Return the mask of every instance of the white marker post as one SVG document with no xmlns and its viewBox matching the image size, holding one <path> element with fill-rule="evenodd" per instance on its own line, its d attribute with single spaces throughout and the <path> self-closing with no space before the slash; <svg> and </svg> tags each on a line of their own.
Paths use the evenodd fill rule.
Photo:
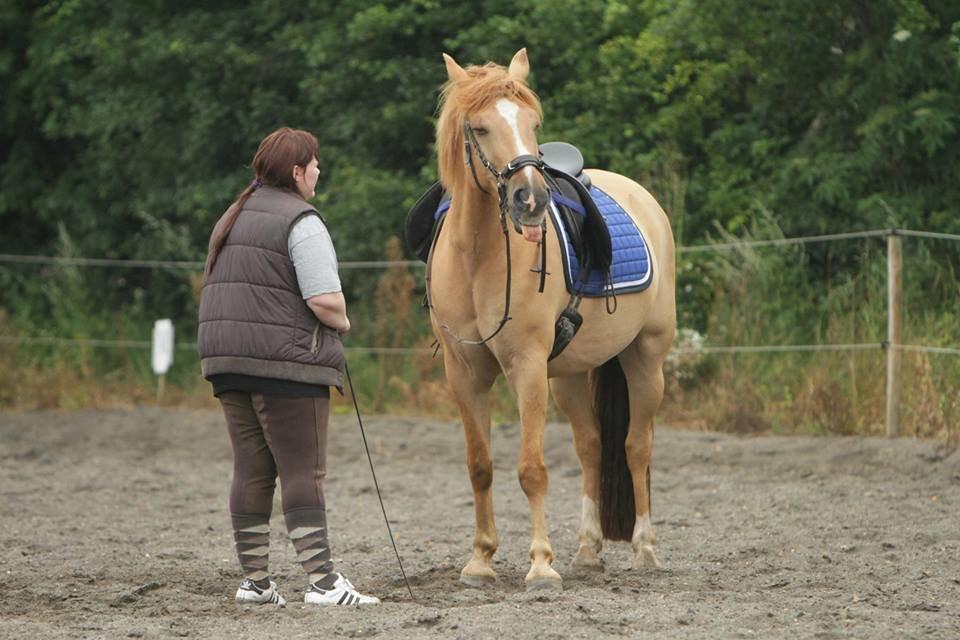
<svg viewBox="0 0 960 640">
<path fill-rule="evenodd" d="M 158 403 L 162 398 L 165 382 L 165 375 L 173 362 L 174 352 L 174 328 L 171 319 L 161 319 L 155 321 L 152 337 L 152 367 L 155 374 L 159 376 L 157 395 Z"/>
</svg>

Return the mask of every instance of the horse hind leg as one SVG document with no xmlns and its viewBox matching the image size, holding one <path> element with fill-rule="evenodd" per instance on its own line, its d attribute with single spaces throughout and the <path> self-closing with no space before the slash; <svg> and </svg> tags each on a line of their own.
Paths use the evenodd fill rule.
<svg viewBox="0 0 960 640">
<path fill-rule="evenodd" d="M 634 553 L 633 568 L 660 567 L 654 548 L 656 539 L 651 521 L 650 468 L 654 436 L 653 420 L 664 396 L 663 363 L 672 341 L 672 331 L 644 331 L 619 357 L 629 392 L 629 429 L 625 444 L 627 462 L 632 476 L 635 510 L 635 519 L 631 541 Z"/>
<path fill-rule="evenodd" d="M 589 387 L 587 374 L 551 379 L 551 388 L 554 401 L 570 421 L 573 434 L 574 445 L 580 462 L 582 479 L 582 506 L 578 550 L 571 564 L 571 570 L 578 573 L 593 571 L 603 571 L 605 565 L 599 556 L 603 542 L 599 516 L 599 495 L 601 448 L 600 429 L 593 411 L 591 397 L 582 391 Z"/>
</svg>

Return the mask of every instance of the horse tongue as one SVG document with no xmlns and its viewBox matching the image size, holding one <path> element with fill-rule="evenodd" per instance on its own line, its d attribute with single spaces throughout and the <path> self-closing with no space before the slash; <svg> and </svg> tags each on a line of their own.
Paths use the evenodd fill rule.
<svg viewBox="0 0 960 640">
<path fill-rule="evenodd" d="M 529 226 L 524 225 L 521 227 L 524 239 L 532 243 L 540 242 L 542 238 L 542 230 L 539 225 Z"/>
</svg>

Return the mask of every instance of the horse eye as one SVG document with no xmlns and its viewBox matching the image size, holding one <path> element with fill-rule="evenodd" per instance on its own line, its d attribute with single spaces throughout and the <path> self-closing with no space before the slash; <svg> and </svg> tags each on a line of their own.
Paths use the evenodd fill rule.
<svg viewBox="0 0 960 640">
<path fill-rule="evenodd" d="M 480 127 L 474 128 L 475 135 L 481 136 L 485 135 L 489 132 L 486 128 Z"/>
</svg>

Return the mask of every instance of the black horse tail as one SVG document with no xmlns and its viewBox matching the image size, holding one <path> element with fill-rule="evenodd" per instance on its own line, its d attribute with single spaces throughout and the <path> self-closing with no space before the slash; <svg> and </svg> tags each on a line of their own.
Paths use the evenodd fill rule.
<svg viewBox="0 0 960 640">
<path fill-rule="evenodd" d="M 629 402 L 627 381 L 618 359 L 614 357 L 594 370 L 594 410 L 599 422 L 601 431 L 601 454 L 599 504 L 600 525 L 605 539 L 631 541 L 636 515 L 632 478 L 627 462 L 625 442 L 629 426 Z"/>
</svg>

